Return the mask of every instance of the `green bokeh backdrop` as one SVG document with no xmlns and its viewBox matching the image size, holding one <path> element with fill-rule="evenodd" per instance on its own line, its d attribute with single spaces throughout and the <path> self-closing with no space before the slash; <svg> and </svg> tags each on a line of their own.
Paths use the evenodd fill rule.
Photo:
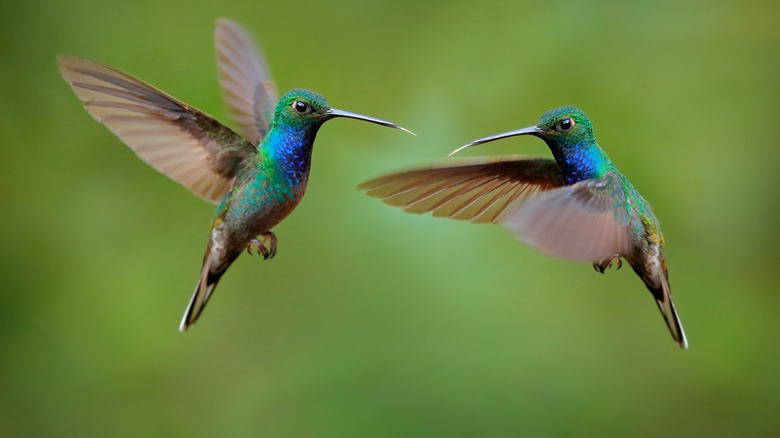
<svg viewBox="0 0 780 438">
<path fill-rule="evenodd" d="M 779 4 L 773 1 L 541 2 L 373 1 L 279 2 L 225 0 L 212 4 L 179 0 L 111 2 L 37 0 L 5 3 L 0 14 L 0 123 L 4 135 L 0 163 L 0 280 L 0 436 L 266 436 L 270 437 L 531 436 L 768 436 L 780 434 L 778 219 Z M 87 114 L 55 69 L 57 52 L 86 56 L 118 67 L 225 121 L 226 113 L 219 94 L 212 37 L 216 17 L 240 20 L 262 41 L 280 91 L 302 86 L 322 92 L 333 106 L 394 121 L 418 133 L 418 137 L 348 120 L 331 121 L 319 132 L 308 194 L 297 210 L 278 228 L 279 254 L 271 261 L 242 255 L 230 269 L 202 320 L 187 334 L 178 333 L 177 324 L 197 279 L 212 207 L 148 167 Z M 600 143 L 651 203 L 664 228 L 673 294 L 692 347 L 682 352 L 671 339 L 649 294 L 629 268 L 597 276 L 589 266 L 550 259 L 517 242 L 502 228 L 404 214 L 354 189 L 367 178 L 440 160 L 455 147 L 476 138 L 534 123 L 545 110 L 567 104 L 583 108 L 593 120 Z M 540 140 L 520 138 L 483 146 L 464 155 L 550 154 Z"/>
</svg>

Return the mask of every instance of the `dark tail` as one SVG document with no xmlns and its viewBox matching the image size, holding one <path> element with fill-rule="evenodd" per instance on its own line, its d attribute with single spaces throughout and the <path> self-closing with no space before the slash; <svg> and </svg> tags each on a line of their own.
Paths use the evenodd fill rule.
<svg viewBox="0 0 780 438">
<path fill-rule="evenodd" d="M 204 261 L 199 281 L 189 302 L 179 327 L 180 332 L 186 331 L 191 325 L 195 323 L 204 309 L 216 286 L 225 270 L 215 273 L 211 272 L 213 256 L 209 250 Z"/>
<path fill-rule="evenodd" d="M 660 265 L 652 267 L 648 273 L 637 272 L 653 295 L 665 321 L 675 341 L 679 344 L 681 348 L 688 349 L 688 343 L 681 323 L 677 313 L 672 299 L 665 266 L 665 261 L 661 253 L 661 261 Z"/>
</svg>

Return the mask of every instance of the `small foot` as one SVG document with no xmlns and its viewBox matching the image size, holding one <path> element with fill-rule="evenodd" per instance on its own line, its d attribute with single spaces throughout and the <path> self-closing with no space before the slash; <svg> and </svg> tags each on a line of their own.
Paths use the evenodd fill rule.
<svg viewBox="0 0 780 438">
<path fill-rule="evenodd" d="M 600 261 L 601 262 L 594 262 L 593 265 L 594 269 L 602 274 L 608 269 L 612 266 L 613 262 L 616 262 L 617 266 L 616 267 L 616 271 L 622 267 L 622 261 L 619 255 L 614 256 L 614 257 Z"/>
<path fill-rule="evenodd" d="M 266 260 L 275 256 L 277 251 L 277 238 L 274 233 L 270 232 L 262 233 L 263 238 L 262 242 L 256 238 L 251 240 L 247 247 L 247 252 L 252 256 L 252 248 L 256 249 L 263 257 Z"/>
</svg>

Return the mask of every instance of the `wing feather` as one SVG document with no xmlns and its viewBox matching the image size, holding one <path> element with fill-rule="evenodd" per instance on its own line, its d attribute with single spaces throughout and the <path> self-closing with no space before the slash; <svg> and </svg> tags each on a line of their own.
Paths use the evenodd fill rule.
<svg viewBox="0 0 780 438">
<path fill-rule="evenodd" d="M 143 160 L 162 173 L 185 186 L 199 196 L 215 203 L 221 199 L 230 187 L 238 166 L 245 163 L 249 154 L 255 153 L 255 148 L 245 140 L 207 114 L 189 106 L 136 78 L 111 67 L 91 60 L 60 54 L 58 61 L 61 73 L 90 114 L 115 134 Z"/>
<path fill-rule="evenodd" d="M 553 160 L 545 159 L 522 159 L 517 157 L 505 158 L 499 160 L 481 161 L 463 165 L 434 167 L 398 173 L 365 182 L 358 187 L 366 190 L 368 195 L 376 197 L 391 205 L 401 207 L 407 212 L 420 214 L 430 212 L 439 217 L 448 217 L 459 220 L 469 220 L 476 223 L 488 223 L 497 222 L 499 217 L 514 201 L 536 193 L 561 186 L 562 180 L 559 168 Z"/>
<path fill-rule="evenodd" d="M 276 89 L 260 47 L 248 31 L 236 22 L 223 18 L 218 20 L 215 32 L 215 39 L 217 50 L 219 79 L 223 89 L 223 95 L 233 119 L 240 127 L 239 131 L 256 146 L 267 133 L 273 117 L 275 106 L 279 98 Z"/>
</svg>

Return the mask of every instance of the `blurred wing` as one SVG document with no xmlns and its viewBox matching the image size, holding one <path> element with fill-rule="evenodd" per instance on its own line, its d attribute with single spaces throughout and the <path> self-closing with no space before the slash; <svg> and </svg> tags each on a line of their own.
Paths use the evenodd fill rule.
<svg viewBox="0 0 780 438">
<path fill-rule="evenodd" d="M 510 204 L 519 199 L 530 196 L 538 192 L 561 186 L 562 178 L 558 165 L 551 159 L 505 159 L 448 167 L 436 167 L 399 173 L 371 180 L 361 184 L 359 188 L 366 190 L 368 195 L 382 199 L 385 203 L 403 208 L 407 212 L 420 214 L 432 211 L 434 216 L 445 217 L 461 220 L 469 220 L 476 223 L 487 223 L 496 222 L 498 218 Z"/>
<path fill-rule="evenodd" d="M 259 46 L 248 31 L 236 22 L 224 18 L 217 20 L 215 39 L 217 49 L 219 78 L 231 117 L 240 127 L 239 131 L 256 146 L 267 133 L 273 117 L 275 106 L 279 98 L 268 68 Z"/>
<path fill-rule="evenodd" d="M 256 151 L 248 142 L 208 115 L 179 101 L 136 78 L 113 68 L 90 60 L 69 56 L 59 55 L 58 60 L 61 73 L 90 114 L 115 134 L 143 160 L 157 170 L 188 188 L 196 194 L 214 203 L 218 202 L 228 190 L 235 174 L 236 167 L 247 160 L 247 155 Z"/>
<path fill-rule="evenodd" d="M 611 173 L 603 178 L 585 181 L 551 190 L 521 201 L 509 209 L 499 221 L 515 233 L 516 237 L 543 252 L 556 257 L 577 261 L 597 261 L 630 253 L 632 242 L 632 238 L 625 196 L 619 176 Z"/>
</svg>

